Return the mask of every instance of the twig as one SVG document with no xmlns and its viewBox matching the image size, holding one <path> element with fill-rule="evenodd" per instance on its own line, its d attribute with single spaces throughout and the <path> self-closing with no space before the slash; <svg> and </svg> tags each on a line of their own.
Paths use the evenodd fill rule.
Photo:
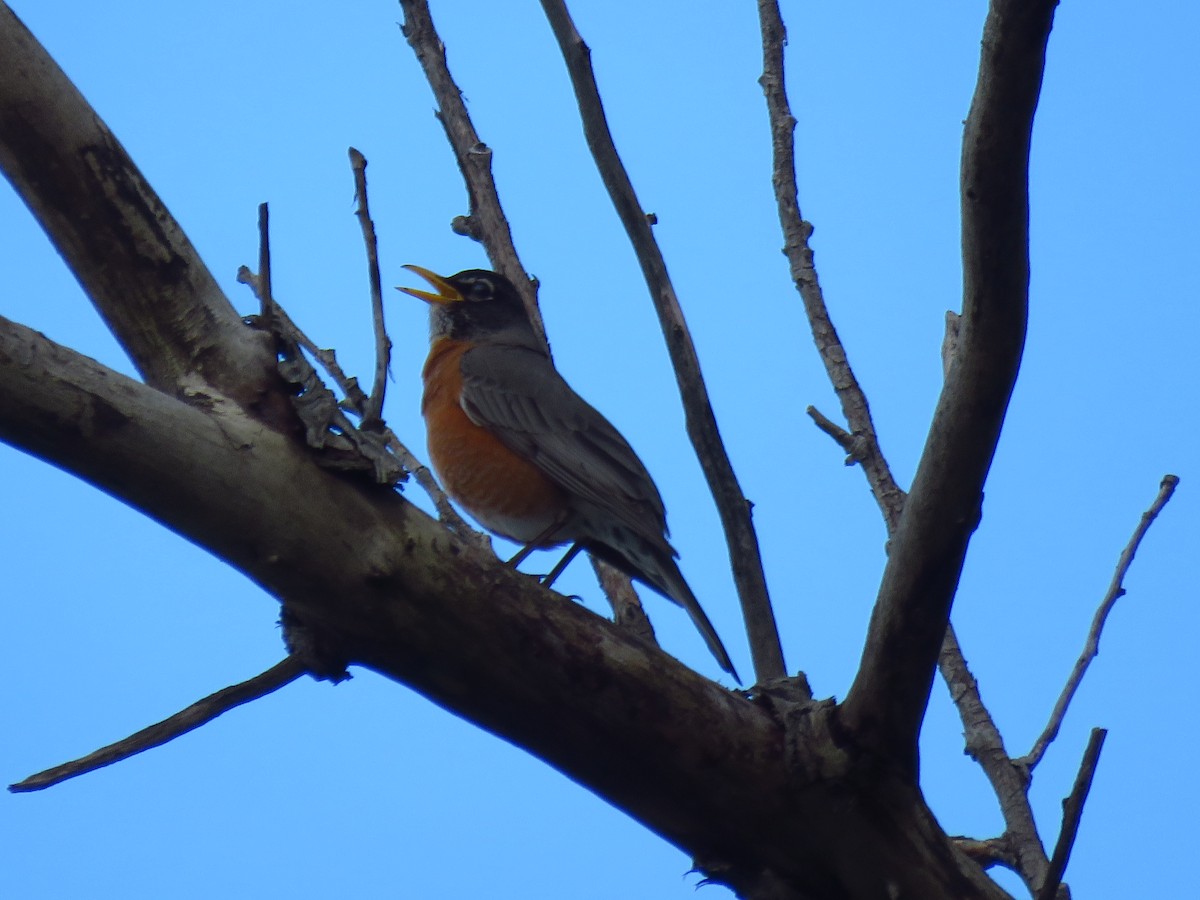
<svg viewBox="0 0 1200 900">
<path fill-rule="evenodd" d="M 1063 803 L 1063 824 L 1051 860 L 1046 880 L 1037 895 L 1037 900 L 1055 900 L 1078 832 L 1084 804 L 1088 796 L 1107 731 L 1101 728 L 1093 728 L 1072 790 Z"/>
<path fill-rule="evenodd" d="M 861 463 L 872 492 L 883 514 L 890 533 L 898 522 L 905 498 L 904 492 L 896 485 L 880 448 L 865 394 L 857 381 L 827 310 L 813 260 L 813 252 L 808 242 L 814 226 L 803 219 L 799 205 L 795 171 L 794 140 L 795 119 L 790 110 L 784 79 L 784 48 L 786 32 L 777 0 L 759 0 L 758 4 L 763 46 L 763 73 L 759 81 L 767 101 L 773 148 L 773 182 L 791 275 L 801 297 L 816 345 L 855 439 L 854 450 L 847 448 L 854 460 Z"/>
<path fill-rule="evenodd" d="M 613 610 L 614 620 L 617 624 L 646 641 L 658 647 L 658 642 L 652 625 L 643 608 L 629 576 L 597 557 L 589 555 L 589 559 L 598 580 Z"/>
<path fill-rule="evenodd" d="M 1149 528 L 1172 496 L 1180 480 L 1176 475 L 1168 474 L 1163 477 L 1158 494 L 1149 509 L 1144 512 L 1130 540 L 1120 555 L 1110 586 L 1094 616 L 1082 651 L 1054 707 L 1047 725 L 1027 755 L 1017 761 L 1031 771 L 1043 757 L 1049 745 L 1056 738 L 1069 706 L 1091 662 L 1099 654 L 1099 640 L 1109 614 L 1116 603 L 1125 593 L 1123 582 L 1138 549 Z"/>
<path fill-rule="evenodd" d="M 590 51 L 576 29 L 562 0 L 542 0 L 542 5 L 563 54 L 579 106 L 586 139 L 598 169 L 635 250 L 657 312 L 680 389 L 689 434 L 721 517 L 748 634 L 757 678 L 761 682 L 786 676 L 786 669 L 749 507 L 726 453 L 707 394 L 696 352 L 656 240 L 613 142 L 591 66 Z"/>
<path fill-rule="evenodd" d="M 357 428 L 346 414 L 346 410 L 361 418 L 368 399 L 353 376 L 347 376 L 337 362 L 335 351 L 319 349 L 296 324 L 277 302 L 273 301 L 274 336 L 286 350 L 278 365 L 285 378 L 303 388 L 300 395 L 292 398 L 297 414 L 305 426 L 307 444 L 315 449 L 330 451 L 318 461 L 328 467 L 344 469 L 373 469 L 375 480 L 381 484 L 394 484 L 407 478 L 417 461 L 381 420 L 375 429 Z M 344 399 L 339 403 L 323 383 L 300 349 L 313 356 L 342 391 Z M 237 280 L 261 298 L 262 279 L 243 265 L 237 272 Z M 430 494 L 435 503 L 446 502 L 440 490 L 426 472 L 426 478 L 417 480 Z M 453 511 L 447 524 L 456 529 L 462 524 L 465 536 L 473 533 Z"/>
<path fill-rule="evenodd" d="M 412 475 L 434 503 L 440 520 L 454 532 L 482 546 L 487 544 L 487 537 L 470 526 L 455 510 L 427 467 L 407 447 L 385 423 L 380 433 L 387 447 L 397 459 L 405 471 Z M 346 375 L 337 361 L 335 351 L 319 348 L 293 321 L 282 306 L 275 304 L 277 331 L 301 347 L 318 362 L 343 393 L 345 399 L 341 404 L 360 416 L 367 398 L 355 377 Z M 257 294 L 260 288 L 257 276 L 243 266 L 238 270 L 237 281 L 248 286 Z M 336 422 L 339 428 L 356 430 L 348 419 L 341 417 Z"/>
<path fill-rule="evenodd" d="M 367 160 L 357 149 L 350 147 L 349 155 L 354 176 L 357 205 L 356 214 L 360 222 L 367 256 L 376 349 L 376 364 L 372 389 L 362 409 L 362 428 L 379 429 L 390 359 L 391 344 L 385 326 L 377 241 L 374 224 L 370 216 L 368 199 L 366 174 Z"/>
<path fill-rule="evenodd" d="M 1002 866 L 1013 871 L 1017 871 L 1017 862 L 1004 836 L 982 840 L 961 836 L 955 836 L 950 839 L 957 848 L 985 870 L 997 865 Z"/>
<path fill-rule="evenodd" d="M 845 465 L 850 466 L 860 462 L 870 454 L 870 444 L 863 435 L 849 432 L 831 420 L 811 405 L 806 408 L 806 412 L 818 428 L 832 438 L 847 454 Z M 894 528 L 894 522 L 887 523 L 889 532 Z M 899 499 L 904 500 L 902 491 Z M 886 470 L 886 462 L 882 463 Z"/>
<path fill-rule="evenodd" d="M 429 468 L 418 460 L 404 444 L 399 440 L 391 429 L 385 426 L 384 431 L 388 446 L 433 502 L 441 522 L 459 535 L 470 539 L 482 547 L 491 547 L 488 537 L 470 526 L 454 509 L 445 493 L 437 482 Z"/>
<path fill-rule="evenodd" d="M 276 305 L 273 297 L 271 271 L 271 255 L 269 235 L 269 204 L 263 201 L 258 207 L 259 252 L 258 269 L 259 277 L 258 290 L 263 328 L 269 332 L 274 330 Z"/>
<path fill-rule="evenodd" d="M 981 766 L 998 799 L 1005 826 L 1005 843 L 1013 863 L 1012 867 L 1032 889 L 1043 881 L 1047 872 L 1048 862 L 1037 828 L 1028 796 L 1028 780 L 1008 755 L 1000 732 L 982 700 L 978 685 L 963 656 L 953 627 L 948 625 L 939 657 L 939 666 L 964 726 L 965 752 Z"/>
<path fill-rule="evenodd" d="M 481 242 L 494 269 L 507 277 L 516 287 L 539 337 L 546 343 L 544 327 L 537 299 L 537 284 L 526 272 L 517 254 L 508 222 L 503 212 L 491 169 L 492 151 L 480 138 L 472 123 L 461 94 L 448 68 L 444 45 L 437 34 L 426 0 L 399 0 L 405 17 L 401 29 L 421 65 L 438 104 L 437 116 L 445 131 L 465 181 L 469 198 L 470 216 L 455 218 L 453 230 Z"/>
<path fill-rule="evenodd" d="M 265 696 L 294 681 L 307 671 L 303 664 L 289 656 L 266 671 L 248 680 L 221 690 L 204 698 L 172 716 L 129 737 L 100 749 L 84 757 L 41 772 L 9 786 L 10 792 L 29 792 L 44 789 L 69 779 L 110 765 L 167 742 L 201 726 L 233 708 Z"/>
</svg>

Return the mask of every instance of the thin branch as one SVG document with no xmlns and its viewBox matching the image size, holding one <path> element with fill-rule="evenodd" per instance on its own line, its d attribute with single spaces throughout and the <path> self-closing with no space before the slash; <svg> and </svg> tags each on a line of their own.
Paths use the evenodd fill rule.
<svg viewBox="0 0 1200 900">
<path fill-rule="evenodd" d="M 1151 506 L 1143 514 L 1130 540 L 1120 555 L 1110 586 L 1094 616 L 1082 651 L 1054 707 L 1047 725 L 1028 754 L 1017 761 L 1031 771 L 1040 762 L 1051 742 L 1056 738 L 1069 706 L 1092 660 L 1098 655 L 1100 637 L 1110 612 L 1117 602 L 1125 593 L 1123 582 L 1139 547 L 1150 527 L 1172 496 L 1180 480 L 1178 476 L 1168 474 L 1163 477 L 1158 494 Z"/>
<path fill-rule="evenodd" d="M 806 409 L 806 413 L 820 430 L 830 436 L 847 454 L 845 465 L 849 466 L 859 463 L 871 453 L 870 442 L 864 435 L 849 432 L 831 420 L 813 406 L 809 405 Z M 898 518 L 898 512 L 902 509 L 903 491 L 898 497 L 901 504 L 896 509 L 896 517 L 894 521 L 887 521 L 888 510 L 881 508 L 885 516 L 885 524 L 890 535 Z M 884 466 L 890 479 L 890 472 L 885 461 Z"/>
<path fill-rule="evenodd" d="M 460 91 L 448 68 L 445 47 L 437 33 L 426 0 L 399 0 L 405 17 L 400 29 L 415 53 L 438 103 L 437 117 L 445 130 L 468 190 L 470 215 L 454 219 L 454 232 L 469 236 L 483 244 L 493 268 L 508 278 L 516 287 L 539 337 L 546 343 L 544 327 L 537 299 L 537 284 L 527 273 L 517 254 L 508 222 L 504 214 L 491 170 L 492 149 L 481 140 L 472 123 Z"/>
<path fill-rule="evenodd" d="M 938 663 L 964 726 L 965 752 L 981 766 L 997 797 L 1005 824 L 1005 845 L 1014 870 L 1032 890 L 1046 878 L 1048 862 L 1028 798 L 1028 780 L 1023 770 L 1014 765 L 1005 748 L 1002 736 L 982 700 L 978 685 L 963 656 L 953 627 L 948 625 Z"/>
<path fill-rule="evenodd" d="M 688 432 L 717 506 L 725 532 L 734 578 L 746 623 L 757 680 L 763 681 L 784 677 L 786 670 L 750 511 L 724 447 L 708 398 L 698 358 L 661 253 L 612 139 L 590 61 L 590 51 L 576 29 L 562 0 L 542 0 L 542 5 L 563 54 L 579 106 L 586 139 L 607 190 L 635 250 L 660 321 L 681 394 Z"/>
<path fill-rule="evenodd" d="M 1063 803 L 1063 825 L 1051 861 L 1047 878 L 1037 896 L 1037 900 L 1053 900 L 1060 895 L 1060 886 L 1078 832 L 1083 810 L 1092 782 L 1107 731 L 1101 728 L 1093 728 L 1072 790 Z"/>
<path fill-rule="evenodd" d="M 1017 871 L 1017 862 L 1011 851 L 1006 838 L 1002 837 L 981 840 L 959 836 L 951 838 L 956 847 L 984 870 L 991 868 L 998 865 L 1013 871 Z"/>
<path fill-rule="evenodd" d="M 612 606 L 614 622 L 652 645 L 658 646 L 658 642 L 651 622 L 647 616 L 629 576 L 620 570 L 597 557 L 588 555 L 590 562 L 605 595 Z"/>
<path fill-rule="evenodd" d="M 257 290 L 264 328 L 269 331 L 275 331 L 275 316 L 276 304 L 273 297 L 271 267 L 271 255 L 269 233 L 269 204 L 264 202 L 258 205 L 259 253 Z"/>
<path fill-rule="evenodd" d="M 842 709 L 847 727 L 916 774 L 917 739 L 971 534 L 979 522 L 983 491 L 1022 356 L 1028 309 L 1028 164 L 1032 127 L 1045 65 L 1045 53 L 1057 0 L 993 0 L 985 23 L 978 83 L 964 132 L 961 184 L 963 223 L 964 294 L 961 345 L 935 411 L 926 444 L 897 528 L 872 616 L 860 667 Z"/>
<path fill-rule="evenodd" d="M 454 532 L 473 541 L 480 546 L 490 546 L 489 538 L 469 525 L 457 512 L 427 466 L 421 462 L 398 438 L 389 427 L 384 427 L 384 433 L 388 446 L 433 502 L 440 521 Z"/>
<path fill-rule="evenodd" d="M 382 421 L 382 410 L 390 361 L 391 344 L 385 326 L 377 240 L 374 224 L 369 211 L 366 174 L 367 160 L 357 149 L 350 147 L 349 155 L 355 180 L 355 193 L 357 201 L 356 214 L 360 222 L 367 256 L 376 350 L 376 364 L 372 389 L 370 395 L 362 409 L 362 428 L 377 429 Z"/>
<path fill-rule="evenodd" d="M 208 696 L 162 721 L 79 759 L 48 769 L 9 786 L 10 792 L 30 792 L 44 789 L 67 780 L 102 768 L 168 742 L 211 721 L 231 709 L 267 695 L 294 681 L 308 671 L 296 658 L 288 656 L 268 670 L 248 680 L 221 690 Z"/>
<path fill-rule="evenodd" d="M 889 531 L 895 529 L 904 503 L 905 493 L 896 485 L 880 448 L 866 397 L 854 374 L 826 307 L 809 243 L 814 226 L 803 219 L 799 205 L 795 170 L 794 135 L 796 120 L 790 110 L 784 76 L 784 48 L 786 32 L 777 0 L 758 0 L 763 49 L 763 72 L 759 81 L 767 101 L 773 148 L 773 184 L 792 278 L 800 294 L 817 348 L 856 441 L 854 450 L 847 449 L 855 461 L 861 463 L 872 492 L 885 518 Z"/>
</svg>

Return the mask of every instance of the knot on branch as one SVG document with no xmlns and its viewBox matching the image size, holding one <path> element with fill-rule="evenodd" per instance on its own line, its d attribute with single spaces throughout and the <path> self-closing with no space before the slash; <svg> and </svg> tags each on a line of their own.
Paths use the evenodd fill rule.
<svg viewBox="0 0 1200 900">
<path fill-rule="evenodd" d="M 832 698 L 814 701 L 805 675 L 800 673 L 795 677 L 770 681 L 754 687 L 754 699 L 767 709 L 784 730 L 788 765 L 799 783 L 843 779 L 851 769 L 851 760 L 836 737 L 836 703 Z"/>
<path fill-rule="evenodd" d="M 327 680 L 337 684 L 352 677 L 347 670 L 348 662 L 341 653 L 337 652 L 327 638 L 301 621 L 292 611 L 285 606 L 281 608 L 280 621 L 284 642 L 290 656 L 302 663 L 305 669 L 317 680 Z"/>
<path fill-rule="evenodd" d="M 483 243 L 483 238 L 475 220 L 471 215 L 460 215 L 453 218 L 450 224 L 451 229 L 455 234 L 467 237 L 477 242 Z"/>
</svg>

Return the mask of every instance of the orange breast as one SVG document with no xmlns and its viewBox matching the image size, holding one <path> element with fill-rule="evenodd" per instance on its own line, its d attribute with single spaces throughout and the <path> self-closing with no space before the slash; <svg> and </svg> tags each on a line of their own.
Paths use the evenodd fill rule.
<svg viewBox="0 0 1200 900">
<path fill-rule="evenodd" d="M 493 433 L 469 420 L 460 403 L 463 382 L 460 360 L 470 344 L 443 338 L 433 343 L 423 371 L 424 389 L 422 412 L 426 422 L 428 451 L 433 466 L 449 495 L 489 530 L 519 542 L 530 542 L 543 533 L 555 520 L 564 518 L 568 510 L 566 493 L 533 464 L 504 445 Z"/>
</svg>

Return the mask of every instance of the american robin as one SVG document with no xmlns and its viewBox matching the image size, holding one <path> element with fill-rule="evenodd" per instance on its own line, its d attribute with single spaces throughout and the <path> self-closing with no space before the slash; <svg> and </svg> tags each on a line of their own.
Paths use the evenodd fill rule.
<svg viewBox="0 0 1200 900">
<path fill-rule="evenodd" d="M 642 581 L 686 610 L 722 669 L 738 678 L 723 644 L 676 565 L 677 554 L 668 541 L 664 506 L 657 488 L 639 458 L 612 424 L 577 394 L 559 374 L 535 332 L 516 289 L 505 277 L 487 270 L 467 270 L 446 278 L 411 264 L 405 267 L 427 280 L 437 292 L 408 288 L 399 289 L 430 304 L 430 352 L 423 369 L 424 389 L 422 404 L 431 461 L 449 495 L 490 531 L 524 545 L 526 551 L 572 543 L 571 550 L 552 578 L 580 547 Z"/>
</svg>

